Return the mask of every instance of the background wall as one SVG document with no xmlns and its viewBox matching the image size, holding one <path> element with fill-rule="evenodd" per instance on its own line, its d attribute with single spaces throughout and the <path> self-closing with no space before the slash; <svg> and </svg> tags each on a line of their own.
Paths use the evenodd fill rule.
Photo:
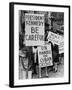
<svg viewBox="0 0 72 90">
<path fill-rule="evenodd" d="M 8 89 L 6 90 L 12 89 L 8 87 L 9 75 L 9 2 L 13 1 L 16 2 L 20 2 L 35 3 L 41 3 L 46 4 L 44 3 L 49 4 L 53 4 L 66 5 L 70 5 L 72 10 L 72 0 L 1 0 L 0 3 L 0 90 L 4 90 Z M 35 90 L 40 89 L 45 90 L 43 89 L 47 90 L 51 89 L 50 90 L 56 89 L 54 90 L 69 90 L 67 89 L 71 90 L 72 86 L 72 84 L 69 85 L 59 85 L 61 86 L 57 85 L 55 86 L 51 86 L 37 87 L 32 87 L 18 88 L 15 89 L 24 89 L 26 90 L 33 89 Z"/>
</svg>

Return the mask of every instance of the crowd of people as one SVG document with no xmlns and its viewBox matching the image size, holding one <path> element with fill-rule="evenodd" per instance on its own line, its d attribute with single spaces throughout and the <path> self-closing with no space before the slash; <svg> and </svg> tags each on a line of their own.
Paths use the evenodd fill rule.
<svg viewBox="0 0 72 90">
<path fill-rule="evenodd" d="M 20 69 L 22 66 L 22 70 L 26 71 L 28 74 L 28 71 L 31 71 L 32 75 L 31 73 L 32 76 L 31 77 L 32 79 L 33 75 L 37 74 L 35 75 L 39 74 L 39 77 L 41 77 L 41 75 L 39 71 L 37 73 L 37 66 L 39 69 L 39 63 L 38 58 L 39 60 L 38 55 L 38 47 L 36 46 L 25 46 L 22 48 L 23 49 L 19 51 L 19 61 Z M 57 73 L 58 65 L 60 62 L 59 57 L 63 57 L 63 55 L 59 54 L 59 49 L 58 45 L 54 44 L 54 45 L 50 42 L 48 43 L 51 43 L 52 55 L 53 62 L 53 66 L 51 66 L 52 69 L 55 73 L 56 71 Z M 46 72 L 46 76 L 48 76 L 47 70 Z M 26 76 L 28 76 L 27 74 Z"/>
</svg>

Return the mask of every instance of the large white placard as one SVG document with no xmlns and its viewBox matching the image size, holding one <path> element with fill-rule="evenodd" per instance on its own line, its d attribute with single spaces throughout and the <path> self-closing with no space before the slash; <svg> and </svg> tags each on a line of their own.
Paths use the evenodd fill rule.
<svg viewBox="0 0 72 90">
<path fill-rule="evenodd" d="M 44 43 L 44 14 L 34 14 L 26 13 L 25 16 L 25 42 L 26 46 L 34 46 L 43 45 Z"/>
<path fill-rule="evenodd" d="M 38 58 L 39 62 L 39 66 L 41 67 L 44 67 L 53 65 L 53 61 L 52 63 L 53 59 L 52 61 L 52 55 L 51 44 L 50 43 L 47 45 L 43 45 L 45 46 L 38 47 L 38 56 L 39 60 Z"/>
</svg>

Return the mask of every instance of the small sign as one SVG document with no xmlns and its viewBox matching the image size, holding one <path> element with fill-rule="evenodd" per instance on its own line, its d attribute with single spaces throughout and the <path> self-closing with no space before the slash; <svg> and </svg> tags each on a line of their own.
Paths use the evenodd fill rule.
<svg viewBox="0 0 72 90">
<path fill-rule="evenodd" d="M 62 41 L 59 46 L 59 54 L 64 53 L 64 41 Z"/>
<path fill-rule="evenodd" d="M 44 67 L 53 65 L 52 55 L 51 44 L 50 43 L 47 45 L 43 45 L 45 46 L 38 47 L 38 52 L 39 64 L 40 67 Z"/>
<path fill-rule="evenodd" d="M 61 41 L 63 40 L 63 36 L 56 34 L 52 32 L 49 32 L 48 35 L 47 39 L 48 37 L 48 43 L 50 41 L 55 44 L 60 45 Z"/>
</svg>

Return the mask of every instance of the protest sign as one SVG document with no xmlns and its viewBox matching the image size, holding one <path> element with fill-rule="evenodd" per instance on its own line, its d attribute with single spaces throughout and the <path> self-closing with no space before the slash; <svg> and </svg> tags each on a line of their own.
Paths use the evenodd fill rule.
<svg viewBox="0 0 72 90">
<path fill-rule="evenodd" d="M 38 47 L 38 57 L 39 59 L 38 58 L 39 62 L 39 67 L 44 67 L 53 65 L 52 55 L 51 44 L 47 44 L 49 45 L 43 45 L 45 46 Z"/>
<path fill-rule="evenodd" d="M 48 35 L 47 39 L 48 37 L 48 43 L 50 41 L 54 44 L 60 45 L 59 46 L 59 54 L 64 53 L 64 36 L 59 35 L 52 32 L 49 32 Z"/>
<path fill-rule="evenodd" d="M 34 46 L 43 45 L 44 43 L 44 14 L 32 14 L 26 13 L 25 16 L 25 42 L 26 46 Z"/>
<path fill-rule="evenodd" d="M 61 41 L 63 40 L 63 36 L 56 34 L 52 32 L 49 32 L 48 35 L 47 39 L 48 37 L 48 43 L 50 41 L 54 44 L 60 45 Z"/>
<path fill-rule="evenodd" d="M 62 41 L 59 46 L 59 54 L 64 53 L 64 41 Z"/>
</svg>

